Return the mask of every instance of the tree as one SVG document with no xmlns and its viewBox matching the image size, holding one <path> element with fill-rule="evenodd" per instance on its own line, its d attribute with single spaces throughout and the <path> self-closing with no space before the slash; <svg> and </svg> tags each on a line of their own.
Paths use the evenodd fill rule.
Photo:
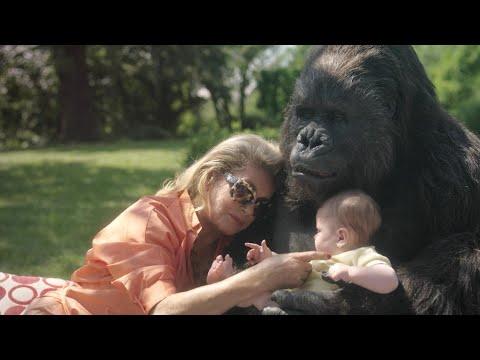
<svg viewBox="0 0 480 360">
<path fill-rule="evenodd" d="M 304 45 L 300 45 L 287 49 L 281 56 L 277 56 L 275 61 L 271 63 L 268 67 L 261 70 L 257 73 L 257 88 L 259 93 L 259 97 L 257 103 L 257 107 L 265 112 L 268 120 L 268 125 L 277 126 L 283 121 L 283 110 L 287 105 L 295 83 L 295 81 L 303 67 L 306 55 L 309 47 Z"/>
<path fill-rule="evenodd" d="M 86 60 L 86 45 L 63 45 L 59 46 L 53 46 L 53 54 L 55 67 L 59 81 L 58 96 L 60 124 L 60 138 L 65 141 L 90 141 L 99 139 L 99 128 L 98 119 L 93 110 L 91 91 L 88 80 L 88 72 Z"/>
<path fill-rule="evenodd" d="M 471 129 L 480 133 L 480 90 L 480 47 L 469 45 L 439 46 L 437 45 L 425 45 L 421 46 L 414 46 L 430 78 L 435 86 L 440 103 L 452 114 L 467 125 Z"/>
<path fill-rule="evenodd" d="M 195 85 L 193 79 L 195 60 L 195 46 L 165 45 L 161 46 L 152 46 L 151 50 L 153 66 L 154 87 L 154 94 L 156 105 L 156 120 L 160 122 L 160 126 L 171 133 L 175 132 L 181 114 L 198 106 L 202 100 L 194 93 Z"/>
<path fill-rule="evenodd" d="M 59 128 L 58 124 L 57 109 L 55 98 L 57 86 L 57 81 L 50 54 L 50 48 L 45 46 L 17 45 L 5 45 L 0 47 L 0 148 L 13 148 L 20 147 L 24 148 L 34 145 L 42 145 L 49 139 L 57 136 Z"/>
<path fill-rule="evenodd" d="M 253 128 L 255 124 L 251 124 L 246 121 L 245 110 L 245 103 L 246 95 L 245 91 L 253 79 L 254 61 L 259 58 L 259 55 L 269 48 L 269 45 L 236 45 L 230 47 L 230 51 L 233 63 L 234 63 L 238 70 L 240 79 L 239 82 L 239 120 L 241 129 Z"/>
<path fill-rule="evenodd" d="M 233 70 L 230 65 L 229 60 L 229 55 L 224 46 L 214 45 L 209 45 L 205 46 L 195 46 L 195 52 L 194 56 L 195 62 L 195 70 L 194 75 L 198 85 L 203 86 L 209 91 L 211 100 L 214 108 L 217 121 L 220 127 L 232 130 L 232 123 L 233 117 L 230 110 L 231 99 L 231 91 L 230 80 L 233 75 Z"/>
</svg>

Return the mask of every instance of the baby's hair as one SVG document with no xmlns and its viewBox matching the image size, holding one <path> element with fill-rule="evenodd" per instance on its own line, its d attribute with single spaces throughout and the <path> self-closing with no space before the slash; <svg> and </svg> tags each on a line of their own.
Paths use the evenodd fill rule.
<svg viewBox="0 0 480 360">
<path fill-rule="evenodd" d="M 329 217 L 335 218 L 339 225 L 351 228 L 358 236 L 358 240 L 361 245 L 367 245 L 372 235 L 377 231 L 381 224 L 381 218 L 380 209 L 377 203 L 370 196 L 359 190 L 348 190 L 340 193 L 328 199 L 321 207 L 322 213 Z"/>
</svg>

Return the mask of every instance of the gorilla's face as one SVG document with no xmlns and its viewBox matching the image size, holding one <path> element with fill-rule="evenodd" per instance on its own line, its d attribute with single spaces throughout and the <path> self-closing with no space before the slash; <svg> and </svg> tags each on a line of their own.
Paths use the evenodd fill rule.
<svg viewBox="0 0 480 360">
<path fill-rule="evenodd" d="M 289 176 L 288 185 L 291 197 L 296 200 L 313 200 L 319 203 L 335 192 L 348 188 L 359 188 L 366 189 L 376 184 L 392 168 L 394 160 L 395 123 L 393 117 L 394 101 L 385 95 L 393 89 L 378 88 L 374 73 L 368 71 L 357 62 L 355 70 L 339 63 L 351 61 L 344 55 L 338 53 L 325 58 L 325 54 L 321 53 L 317 59 L 306 68 L 298 80 L 287 113 L 287 117 L 282 130 L 282 148 L 285 158 L 289 160 L 288 169 Z M 337 57 L 332 61 L 333 55 Z"/>
</svg>

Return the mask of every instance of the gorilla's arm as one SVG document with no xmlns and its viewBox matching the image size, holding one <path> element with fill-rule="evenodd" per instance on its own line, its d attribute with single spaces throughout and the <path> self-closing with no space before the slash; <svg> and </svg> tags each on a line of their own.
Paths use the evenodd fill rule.
<svg viewBox="0 0 480 360">
<path fill-rule="evenodd" d="M 397 272 L 412 306 L 417 314 L 480 314 L 480 250 L 480 234 L 467 232 L 452 235 L 437 240 L 429 245 L 412 260 L 401 265 Z"/>
<path fill-rule="evenodd" d="M 367 314 L 386 314 L 390 313 L 403 314 L 411 313 L 410 312 L 405 294 L 401 285 L 393 292 L 389 294 L 377 294 L 352 284 L 345 284 L 341 289 L 334 291 L 315 292 L 300 290 L 291 291 L 289 290 L 279 290 L 273 293 L 272 300 L 279 304 L 279 308 L 267 308 L 262 313 L 266 315 L 280 315 L 285 313 L 293 315 L 301 314 L 308 315 L 320 315 Z"/>
<path fill-rule="evenodd" d="M 272 300 L 276 302 L 280 307 L 267 307 L 262 312 L 263 315 L 299 315 L 322 314 L 326 315 L 335 314 L 345 314 L 349 312 L 349 308 L 343 297 L 337 293 L 342 290 L 332 291 L 327 291 L 319 293 L 309 291 L 297 290 L 293 291 L 289 290 L 277 290 L 272 295 Z"/>
</svg>

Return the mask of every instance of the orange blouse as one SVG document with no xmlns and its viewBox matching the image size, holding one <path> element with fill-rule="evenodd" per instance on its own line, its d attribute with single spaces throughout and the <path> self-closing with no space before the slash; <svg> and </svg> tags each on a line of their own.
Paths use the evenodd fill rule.
<svg viewBox="0 0 480 360">
<path fill-rule="evenodd" d="M 54 304 L 47 306 L 45 301 L 40 301 L 36 307 L 51 313 L 78 314 L 147 314 L 157 303 L 173 293 L 190 290 L 195 287 L 190 259 L 190 252 L 201 228 L 188 192 L 183 193 L 161 196 L 147 196 L 142 198 L 128 208 L 95 236 L 92 247 L 86 254 L 85 264 L 73 273 L 71 280 L 77 284 L 47 293 L 44 297 L 55 298 Z M 226 238 L 218 242 L 216 255 L 221 254 L 228 242 Z"/>
</svg>

